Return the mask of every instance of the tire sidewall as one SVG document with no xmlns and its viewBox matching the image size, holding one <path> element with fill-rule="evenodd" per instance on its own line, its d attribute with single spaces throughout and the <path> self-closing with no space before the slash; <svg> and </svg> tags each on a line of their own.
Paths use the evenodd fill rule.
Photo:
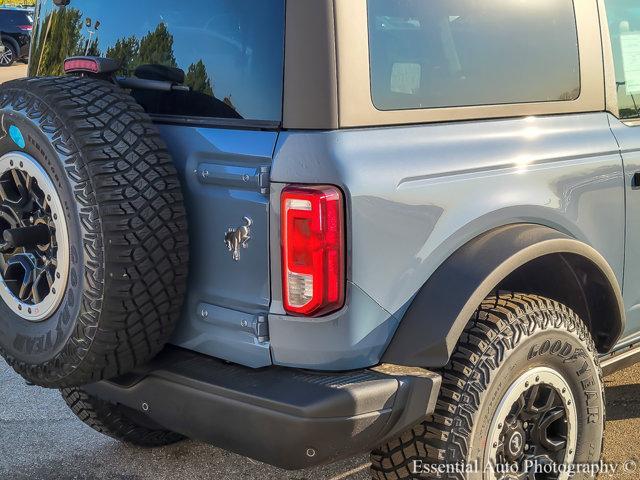
<svg viewBox="0 0 640 480">
<path fill-rule="evenodd" d="M 40 322 L 30 322 L 13 312 L 4 302 L 0 300 L 0 347 L 9 358 L 18 356 L 21 360 L 29 364 L 41 364 L 51 361 L 62 354 L 73 354 L 69 351 L 63 352 L 76 326 L 75 320 L 80 314 L 80 308 L 83 295 L 83 234 L 78 203 L 74 191 L 75 184 L 69 174 L 75 167 L 73 155 L 67 155 L 78 150 L 71 146 L 72 139 L 63 129 L 55 129 L 57 134 L 55 139 L 42 128 L 42 122 L 51 117 L 46 114 L 34 121 L 28 117 L 35 112 L 27 112 L 21 109 L 21 102 L 13 101 L 0 110 L 0 114 L 4 116 L 4 127 L 6 131 L 11 124 L 17 126 L 23 134 L 25 141 L 25 147 L 20 149 L 6 133 L 0 141 L 0 152 L 20 151 L 32 156 L 45 170 L 54 184 L 64 210 L 69 240 L 69 272 L 65 292 L 60 304 L 50 317 Z M 45 113 L 46 106 L 40 104 L 41 113 Z"/>
<path fill-rule="evenodd" d="M 489 461 L 485 456 L 485 448 L 494 415 L 501 401 L 514 381 L 529 370 L 538 367 L 547 367 L 560 374 L 570 387 L 576 403 L 577 419 L 577 442 L 574 463 L 583 464 L 598 462 L 601 456 L 604 427 L 605 406 L 600 369 L 594 356 L 584 340 L 577 335 L 575 329 L 571 332 L 566 329 L 552 329 L 548 330 L 538 330 L 509 353 L 496 371 L 492 373 L 494 380 L 484 396 L 475 422 L 468 455 L 469 462 L 477 461 L 484 469 Z"/>
</svg>

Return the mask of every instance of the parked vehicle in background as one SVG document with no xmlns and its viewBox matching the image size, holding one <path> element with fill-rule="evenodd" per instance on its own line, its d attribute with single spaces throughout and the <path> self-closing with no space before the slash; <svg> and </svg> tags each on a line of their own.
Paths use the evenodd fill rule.
<svg viewBox="0 0 640 480">
<path fill-rule="evenodd" d="M 16 61 L 28 59 L 29 55 L 31 40 L 31 36 L 34 14 L 33 9 L 25 8 L 0 8 L 0 33 L 2 44 L 5 50 L 0 52 L 0 66 L 4 67 L 12 65 Z"/>
<path fill-rule="evenodd" d="M 28 78 L 0 86 L 0 355 L 31 384 L 59 389 L 76 416 L 96 430 L 131 444 L 159 447 L 190 436 L 284 468 L 302 468 L 371 450 L 372 477 L 383 480 L 429 475 L 433 466 L 495 465 L 501 470 L 470 478 L 535 478 L 532 466 L 598 463 L 601 457 L 605 414 L 602 375 L 640 359 L 640 107 L 640 11 L 635 0 L 454 0 L 40 0 Z"/>
</svg>

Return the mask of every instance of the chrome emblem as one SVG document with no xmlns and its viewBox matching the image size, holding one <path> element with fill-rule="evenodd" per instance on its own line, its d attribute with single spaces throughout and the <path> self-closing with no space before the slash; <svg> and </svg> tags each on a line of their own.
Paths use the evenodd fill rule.
<svg viewBox="0 0 640 480">
<path fill-rule="evenodd" d="M 234 261 L 240 261 L 240 247 L 245 249 L 248 247 L 248 243 L 251 238 L 250 234 L 251 232 L 250 228 L 253 223 L 251 218 L 244 216 L 245 225 L 235 228 L 229 228 L 225 236 L 224 241 L 229 251 L 232 252 L 232 257 Z"/>
</svg>

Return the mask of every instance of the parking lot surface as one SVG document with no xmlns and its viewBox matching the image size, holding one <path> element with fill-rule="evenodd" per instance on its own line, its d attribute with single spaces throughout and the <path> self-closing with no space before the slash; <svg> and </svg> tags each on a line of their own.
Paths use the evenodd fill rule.
<svg viewBox="0 0 640 480">
<path fill-rule="evenodd" d="M 19 62 L 9 67 L 0 67 L 0 83 L 13 79 L 25 77 L 27 74 L 27 64 L 21 63 L 23 62 Z"/>
</svg>

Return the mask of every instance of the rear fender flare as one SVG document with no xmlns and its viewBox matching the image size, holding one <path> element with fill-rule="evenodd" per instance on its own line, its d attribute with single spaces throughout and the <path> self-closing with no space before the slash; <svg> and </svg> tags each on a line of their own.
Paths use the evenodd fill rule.
<svg viewBox="0 0 640 480">
<path fill-rule="evenodd" d="M 607 315 L 604 319 L 587 319 L 591 322 L 598 320 L 605 333 L 596 339 L 598 351 L 605 352 L 611 349 L 624 330 L 625 318 L 621 289 L 614 272 L 602 255 L 590 246 L 552 228 L 534 224 L 514 224 L 497 228 L 480 235 L 457 250 L 438 268 L 417 293 L 402 320 L 381 360 L 385 363 L 434 368 L 446 365 L 456 344 L 466 325 L 481 302 L 494 291 L 515 271 L 535 260 L 555 254 L 566 264 L 576 261 L 588 266 L 592 281 L 598 282 L 599 301 Z M 583 302 L 586 296 L 582 291 Z"/>
</svg>

